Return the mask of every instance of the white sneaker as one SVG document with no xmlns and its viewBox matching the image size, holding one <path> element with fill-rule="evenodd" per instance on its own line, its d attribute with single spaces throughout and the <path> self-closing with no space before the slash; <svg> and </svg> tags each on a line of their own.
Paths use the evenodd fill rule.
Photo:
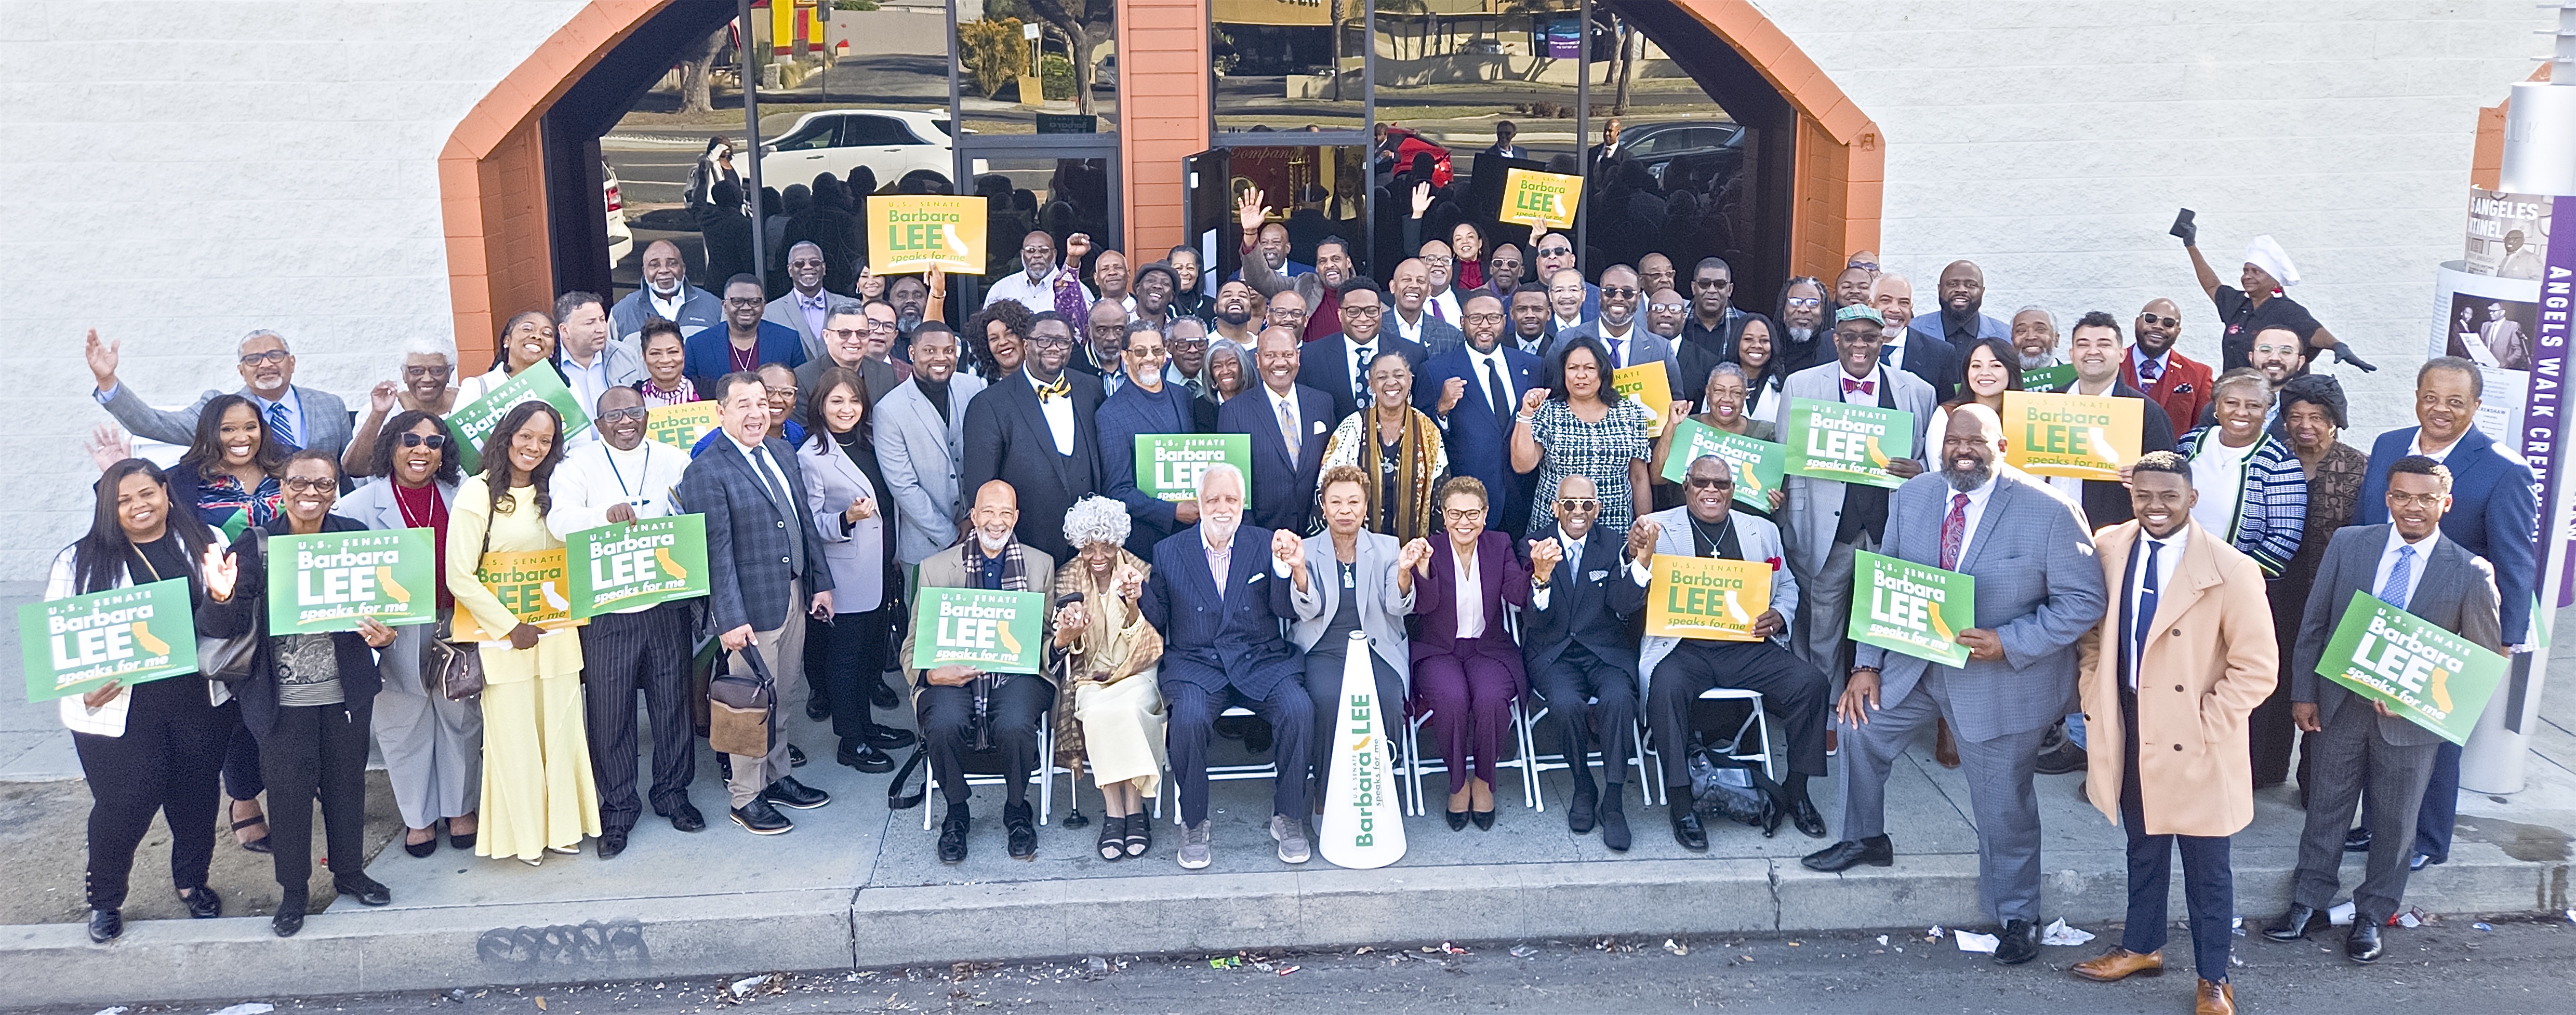
<svg viewBox="0 0 2576 1015">
<path fill-rule="evenodd" d="M 1304 826 L 1300 820 L 1284 815 L 1274 815 L 1270 823 L 1270 832 L 1278 845 L 1278 857 L 1283 863 L 1302 864 L 1311 860 L 1311 850 Z"/>
<path fill-rule="evenodd" d="M 1188 870 L 1204 869 L 1212 862 L 1211 821 L 1204 819 L 1197 824 L 1185 826 L 1183 842 L 1178 852 L 1178 862 L 1181 867 Z"/>
</svg>

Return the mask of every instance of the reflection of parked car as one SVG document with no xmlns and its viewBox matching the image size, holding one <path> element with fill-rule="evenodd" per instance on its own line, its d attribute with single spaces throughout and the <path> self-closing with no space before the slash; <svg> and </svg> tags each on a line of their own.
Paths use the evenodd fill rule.
<svg viewBox="0 0 2576 1015">
<path fill-rule="evenodd" d="M 763 185 L 782 189 L 791 184 L 807 183 L 824 171 L 845 179 L 855 167 L 868 166 L 881 185 L 889 185 L 911 171 L 929 169 L 946 179 L 952 172 L 951 123 L 942 113 L 878 110 L 829 110 L 805 114 L 787 133 L 761 146 L 759 167 Z M 734 154 L 731 165 L 748 181 L 750 175 L 741 153 Z"/>
<path fill-rule="evenodd" d="M 1433 160 L 1433 170 L 1431 180 L 1435 187 L 1448 187 L 1454 178 L 1450 152 L 1444 147 L 1431 141 L 1410 129 L 1389 126 L 1386 139 L 1394 143 L 1394 156 L 1391 172 L 1403 172 L 1409 170 L 1417 154 L 1429 154 Z M 1380 152 L 1386 151 L 1382 143 Z"/>
<path fill-rule="evenodd" d="M 1644 166 L 1661 187 L 1670 188 L 1676 181 L 1668 174 L 1677 162 L 1688 172 L 1703 177 L 1730 175 L 1742 167 L 1746 129 L 1736 124 L 1681 121 L 1642 124 L 1623 130 L 1621 150 L 1627 160 Z"/>
<path fill-rule="evenodd" d="M 633 238 L 622 208 L 622 192 L 620 183 L 613 170 L 603 160 L 602 167 L 606 224 L 606 233 L 609 243 L 609 262 L 612 267 L 623 261 L 633 248 Z"/>
</svg>

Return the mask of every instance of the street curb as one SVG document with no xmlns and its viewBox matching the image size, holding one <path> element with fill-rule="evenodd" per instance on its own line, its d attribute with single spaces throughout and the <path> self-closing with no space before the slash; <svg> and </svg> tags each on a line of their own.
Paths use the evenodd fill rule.
<svg viewBox="0 0 2576 1015">
<path fill-rule="evenodd" d="M 1819 875 L 1788 859 L 1709 858 L 1345 870 L 1318 865 L 1304 870 L 772 892 L 396 910 L 337 908 L 310 918 L 298 938 L 275 939 L 265 918 L 137 921 L 111 946 L 90 945 L 80 923 L 0 927 L 0 968 L 9 969 L 12 1006 L 231 1000 L 977 961 L 1019 961 L 1089 954 L 1219 951 L 1413 941 L 1716 935 L 1747 932 L 1979 926 L 1975 854 L 1901 856 L 1898 866 Z M 2511 861 L 2496 851 L 2492 860 L 2463 857 L 2414 879 L 2409 901 L 2431 913 L 2560 913 L 2568 906 L 2568 864 Z M 2049 852 L 2043 894 L 2047 915 L 2090 926 L 2125 916 L 2125 863 L 2117 850 Z M 2241 915 L 2266 920 L 2287 894 L 2291 856 L 2274 850 L 2240 857 L 2234 874 Z M 2175 877 L 2170 914 L 2181 917 L 2183 881 Z"/>
</svg>

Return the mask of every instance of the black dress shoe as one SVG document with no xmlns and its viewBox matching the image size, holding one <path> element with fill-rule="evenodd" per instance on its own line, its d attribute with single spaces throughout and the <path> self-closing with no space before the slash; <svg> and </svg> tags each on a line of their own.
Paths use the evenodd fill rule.
<svg viewBox="0 0 2576 1015">
<path fill-rule="evenodd" d="M 878 774 L 891 771 L 894 766 L 894 760 L 874 746 L 862 740 L 841 740 L 836 753 L 836 762 L 867 774 Z"/>
<path fill-rule="evenodd" d="M 871 726 L 863 736 L 864 742 L 881 751 L 893 751 L 912 746 L 916 741 L 915 735 L 910 731 L 879 724 Z"/>
<path fill-rule="evenodd" d="M 962 862 L 967 856 L 967 837 L 971 824 L 971 814 L 964 804 L 950 806 L 943 820 L 942 829 L 937 841 L 937 855 L 940 863 L 954 865 Z"/>
<path fill-rule="evenodd" d="M 1479 830 L 1490 831 L 1494 826 L 1497 813 L 1493 810 L 1486 810 L 1482 811 L 1470 811 L 1470 818 Z"/>
<path fill-rule="evenodd" d="M 868 690 L 871 706 L 878 709 L 892 710 L 898 708 L 902 702 L 899 693 L 881 677 L 871 682 Z"/>
<path fill-rule="evenodd" d="M 1568 810 L 1568 825 L 1571 832 L 1578 835 L 1588 833 L 1595 827 L 1598 802 L 1598 793 L 1588 777 L 1577 783 Z"/>
<path fill-rule="evenodd" d="M 1688 802 L 1688 793 L 1684 792 L 1685 803 L 1669 806 L 1674 839 L 1684 848 L 1693 851 L 1705 851 L 1709 845 L 1702 821 Z"/>
<path fill-rule="evenodd" d="M 830 721 L 831 713 L 828 701 L 818 696 L 810 697 L 805 709 L 805 713 L 810 721 L 821 723 Z"/>
<path fill-rule="evenodd" d="M 2329 921 L 2326 914 L 2307 906 L 2293 904 L 2286 913 L 2262 929 L 2262 934 L 2266 939 L 2278 942 L 2293 942 L 2303 939 L 2315 927 L 2327 925 Z"/>
<path fill-rule="evenodd" d="M 2041 929 L 2031 921 L 2015 919 L 2007 922 L 1998 932 L 1998 947 L 1993 957 L 1995 963 L 2005 965 L 2016 965 L 2028 962 L 2039 954 Z"/>
<path fill-rule="evenodd" d="M 206 919 L 219 918 L 222 914 L 222 899 L 210 888 L 200 885 L 177 896 L 182 902 L 190 917 L 194 919 Z"/>
<path fill-rule="evenodd" d="M 770 797 L 764 796 L 756 797 L 745 807 L 731 809 L 730 814 L 733 821 L 748 831 L 760 835 L 782 834 L 793 829 L 792 822 L 771 805 Z"/>
<path fill-rule="evenodd" d="M 1822 838 L 1828 833 L 1825 821 L 1810 800 L 1802 796 L 1792 802 L 1789 813 L 1792 822 L 1799 832 L 1810 838 Z"/>
<path fill-rule="evenodd" d="M 1468 821 L 1468 812 L 1462 811 L 1446 811 L 1445 815 L 1449 828 L 1454 831 L 1462 831 L 1466 828 Z"/>
<path fill-rule="evenodd" d="M 104 944 L 115 939 L 121 935 L 123 928 L 120 909 L 94 909 L 88 923 L 88 937 L 94 943 Z"/>
<path fill-rule="evenodd" d="M 364 906 L 379 907 L 390 904 L 390 895 L 388 887 L 360 873 L 353 873 L 335 879 L 335 889 L 339 894 L 351 896 Z"/>
<path fill-rule="evenodd" d="M 1622 795 L 1618 786 L 1613 784 L 1601 802 L 1598 817 L 1604 846 L 1614 852 L 1625 852 L 1631 847 L 1631 832 L 1623 812 Z"/>
<path fill-rule="evenodd" d="M 824 791 L 803 785 L 791 776 L 782 776 L 762 791 L 761 798 L 773 804 L 802 810 L 818 808 L 830 802 L 830 795 Z"/>
<path fill-rule="evenodd" d="M 791 768 L 805 767 L 809 760 L 801 748 L 791 744 L 788 752 Z"/>
<path fill-rule="evenodd" d="M 628 832 L 622 830 L 611 830 L 601 833 L 597 847 L 597 856 L 603 860 L 615 858 L 627 847 Z"/>
<path fill-rule="evenodd" d="M 2384 952 L 2381 927 L 2374 921 L 2357 918 L 2348 935 L 2345 945 L 2345 953 L 2350 960 L 2357 963 L 2368 964 L 2380 958 Z"/>
<path fill-rule="evenodd" d="M 2361 853 L 2369 851 L 2372 841 L 2372 832 L 2367 828 L 2356 828 L 2349 831 L 2344 840 L 2344 851 L 2349 852 Z"/>
<path fill-rule="evenodd" d="M 690 803 L 683 801 L 677 808 L 665 815 L 675 830 L 686 833 L 694 833 L 704 829 L 705 821 L 701 812 Z"/>
<path fill-rule="evenodd" d="M 2434 858 L 2426 854 L 2419 853 L 2412 856 L 2409 863 L 2409 870 L 2419 872 L 2430 866 L 2437 866 L 2445 862 L 2447 858 Z"/>
<path fill-rule="evenodd" d="M 1015 803 L 1006 803 L 1004 810 L 1004 821 L 1007 834 L 1007 852 L 1012 859 L 1027 860 L 1033 859 L 1036 848 L 1036 838 L 1033 807 L 1028 803 L 1023 801 Z"/>
<path fill-rule="evenodd" d="M 1892 841 L 1885 834 L 1861 840 L 1845 840 L 1802 858 L 1802 864 L 1812 870 L 1829 873 L 1838 872 L 1863 864 L 1885 867 L 1893 864 Z"/>
<path fill-rule="evenodd" d="M 2059 743 L 2054 749 L 2039 754 L 2035 762 L 2035 773 L 2041 775 L 2060 775 L 2086 771 L 2090 765 L 2086 748 L 2076 746 L 2072 740 Z"/>
<path fill-rule="evenodd" d="M 272 930 L 277 937 L 292 937 L 300 931 L 304 923 L 309 902 L 308 894 L 300 890 L 287 893 L 282 897 L 272 918 Z"/>
</svg>

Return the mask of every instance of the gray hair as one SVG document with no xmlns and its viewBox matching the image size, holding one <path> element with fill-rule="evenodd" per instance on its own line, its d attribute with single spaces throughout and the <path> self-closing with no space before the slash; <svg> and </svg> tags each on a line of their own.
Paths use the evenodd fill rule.
<svg viewBox="0 0 2576 1015">
<path fill-rule="evenodd" d="M 1113 499 L 1096 495 L 1089 495 L 1080 500 L 1067 511 L 1064 522 L 1064 537 L 1076 551 L 1095 543 L 1122 545 L 1131 532 L 1131 520 L 1123 504 Z"/>
<path fill-rule="evenodd" d="M 1248 491 L 1248 485 L 1242 471 L 1231 463 L 1219 462 L 1208 465 L 1200 474 L 1195 491 L 1204 499 L 1211 480 L 1219 476 L 1231 477 L 1237 485 L 1239 491 Z"/>
<path fill-rule="evenodd" d="M 2026 313 L 2039 313 L 2046 322 L 2051 334 L 2058 334 L 2062 332 L 2058 321 L 2052 310 L 2036 304 L 2025 306 L 2015 311 L 2011 318 L 2016 318 Z"/>
<path fill-rule="evenodd" d="M 1208 396 L 1214 398 L 1218 393 L 1213 367 L 1219 356 L 1231 356 L 1236 360 L 1244 384 L 1238 393 L 1247 393 L 1262 385 L 1252 354 L 1231 340 L 1210 335 L 1207 362 L 1203 365 L 1200 380 Z"/>
<path fill-rule="evenodd" d="M 824 256 L 823 250 L 816 242 L 809 240 L 802 240 L 788 247 L 787 256 L 792 259 L 799 248 L 812 248 L 818 257 Z"/>
<path fill-rule="evenodd" d="M 1721 362 L 1713 368 L 1703 385 L 1703 389 L 1709 384 L 1713 384 L 1716 379 L 1721 376 L 1731 375 L 1750 386 L 1750 381 L 1740 364 L 1730 361 Z"/>
<path fill-rule="evenodd" d="M 458 361 L 455 343 L 451 337 L 436 333 L 418 333 L 406 338 L 398 349 L 398 355 L 405 357 L 416 355 L 430 355 L 444 358 L 452 365 Z"/>
<path fill-rule="evenodd" d="M 243 336 L 237 344 L 236 351 L 237 357 L 242 351 L 252 341 L 265 337 L 277 340 L 281 347 L 291 353 L 291 347 L 282 335 L 272 330 L 266 329 L 256 329 Z"/>
</svg>

